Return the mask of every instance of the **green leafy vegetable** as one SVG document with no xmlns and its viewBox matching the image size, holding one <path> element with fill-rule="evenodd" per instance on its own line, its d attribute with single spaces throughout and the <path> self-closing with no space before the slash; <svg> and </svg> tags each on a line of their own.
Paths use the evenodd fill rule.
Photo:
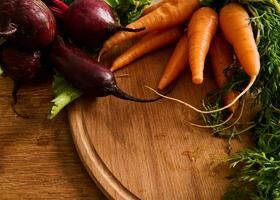
<svg viewBox="0 0 280 200">
<path fill-rule="evenodd" d="M 141 15 L 144 8 L 152 2 L 152 0 L 106 0 L 106 1 L 116 12 L 120 19 L 121 23 L 125 25 L 134 21 L 138 19 Z"/>
<path fill-rule="evenodd" d="M 53 90 L 55 95 L 55 97 L 52 101 L 53 105 L 49 115 L 48 114 L 48 119 L 52 119 L 66 106 L 78 98 L 82 95 L 82 92 L 75 88 L 68 82 L 64 79 L 62 75 L 56 72 L 56 73 L 54 76 L 53 86 Z"/>
</svg>

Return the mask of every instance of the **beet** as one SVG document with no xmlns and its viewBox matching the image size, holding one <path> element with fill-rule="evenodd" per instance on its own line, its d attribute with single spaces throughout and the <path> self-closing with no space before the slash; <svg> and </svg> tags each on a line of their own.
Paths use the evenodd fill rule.
<svg viewBox="0 0 280 200">
<path fill-rule="evenodd" d="M 69 7 L 65 4 L 59 0 L 47 0 L 52 2 L 56 6 L 50 6 L 51 10 L 55 13 L 55 15 L 63 19 L 66 32 L 70 35 L 71 38 L 79 44 L 87 47 L 94 48 L 100 47 L 106 39 L 116 32 L 119 31 L 124 31 L 137 32 L 143 30 L 144 28 L 137 29 L 133 29 L 127 28 L 122 26 L 117 23 L 113 13 L 110 6 L 103 0 L 75 0 Z"/>
<path fill-rule="evenodd" d="M 42 67 L 41 62 L 41 51 L 27 52 L 21 49 L 14 47 L 6 47 L 2 49 L 1 58 L 1 63 L 5 71 L 12 79 L 16 81 L 25 82 L 33 79 L 37 76 L 40 71 Z"/>
<path fill-rule="evenodd" d="M 54 17 L 52 13 L 49 9 L 42 1 L 38 0 L 0 0 L 0 35 L 13 42 L 17 45 L 30 49 L 42 48 L 47 46 L 54 40 L 56 32 L 56 23 Z"/>
<path fill-rule="evenodd" d="M 85 93 L 98 97 L 112 95 L 121 99 L 129 100 L 139 102 L 150 102 L 158 100 L 160 98 L 152 99 L 141 99 L 128 95 L 118 88 L 113 73 L 107 68 L 101 65 L 79 49 L 64 43 L 60 37 L 52 44 L 50 55 L 50 61 L 55 68 L 69 81 L 76 87 L 80 89 Z"/>
<path fill-rule="evenodd" d="M 3 45 L 3 47 L 1 47 L 1 52 L 0 61 L 1 65 L 6 73 L 14 80 L 14 87 L 12 92 L 13 100 L 13 109 L 16 114 L 22 117 L 27 118 L 27 117 L 20 114 L 16 111 L 15 106 L 17 102 L 17 92 L 19 88 L 21 83 L 29 81 L 35 79 L 39 74 L 43 68 L 41 62 L 42 64 L 42 56 L 40 51 L 33 51 L 29 52 L 22 49 L 20 49 L 16 47 L 7 45 Z"/>
</svg>

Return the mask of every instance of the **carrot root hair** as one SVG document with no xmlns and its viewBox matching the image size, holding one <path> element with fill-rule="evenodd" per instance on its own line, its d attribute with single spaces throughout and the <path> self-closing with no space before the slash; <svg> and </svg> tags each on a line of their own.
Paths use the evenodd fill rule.
<svg viewBox="0 0 280 200">
<path fill-rule="evenodd" d="M 250 80 L 250 81 L 246 87 L 232 102 L 225 106 L 221 108 L 209 111 L 207 111 L 201 110 L 193 106 L 188 103 L 181 100 L 175 98 L 169 97 L 158 92 L 152 88 L 148 86 L 144 86 L 154 92 L 156 94 L 166 99 L 168 99 L 177 102 L 190 108 L 199 113 L 204 114 L 209 114 L 222 111 L 232 106 L 245 94 L 246 94 L 254 83 L 256 79 L 257 76 L 252 76 Z"/>
<path fill-rule="evenodd" d="M 188 121 L 186 122 L 193 126 L 200 128 L 216 128 L 224 125 L 230 121 L 234 115 L 234 113 L 231 113 L 227 119 L 219 124 L 211 125 L 202 125 L 198 124 Z"/>
<path fill-rule="evenodd" d="M 245 103 L 245 97 L 244 100 L 243 100 L 241 108 L 240 113 L 239 115 L 233 123 L 226 127 L 221 130 L 224 131 L 232 127 L 237 124 L 240 120 L 243 114 Z"/>
</svg>

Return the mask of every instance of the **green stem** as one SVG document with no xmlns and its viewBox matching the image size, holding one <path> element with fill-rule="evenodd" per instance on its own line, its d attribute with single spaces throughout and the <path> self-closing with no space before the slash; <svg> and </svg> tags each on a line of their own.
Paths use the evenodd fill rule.
<svg viewBox="0 0 280 200">
<path fill-rule="evenodd" d="M 248 4 L 248 8 L 251 13 L 254 17 L 256 23 L 258 27 L 257 29 L 256 44 L 258 45 L 260 43 L 260 39 L 261 29 L 263 28 L 261 23 L 259 19 L 258 20 L 259 15 L 258 15 L 256 10 L 252 7 L 249 5 Z"/>
<path fill-rule="evenodd" d="M 239 133 L 235 135 L 241 135 L 241 134 L 246 132 L 255 127 L 256 125 L 257 124 L 252 124 L 254 125 L 249 126 L 246 128 L 238 132 Z"/>
<path fill-rule="evenodd" d="M 272 4 L 274 6 L 278 13 L 280 13 L 280 5 L 277 0 L 269 0 L 268 2 L 264 0 L 242 0 L 238 2 L 245 3 L 263 3 Z"/>
<path fill-rule="evenodd" d="M 276 10 L 277 10 L 278 13 L 280 13 L 280 5 L 277 0 L 272 0 L 272 4 L 274 5 Z"/>
</svg>

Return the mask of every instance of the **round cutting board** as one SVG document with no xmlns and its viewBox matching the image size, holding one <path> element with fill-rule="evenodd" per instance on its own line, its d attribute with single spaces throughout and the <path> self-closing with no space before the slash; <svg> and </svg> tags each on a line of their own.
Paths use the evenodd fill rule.
<svg viewBox="0 0 280 200">
<path fill-rule="evenodd" d="M 82 161 L 95 182 L 110 199 L 115 199 L 180 200 L 221 199 L 228 183 L 226 177 L 230 173 L 225 161 L 228 157 L 226 146 L 226 140 L 214 137 L 209 130 L 190 126 L 186 121 L 197 121 L 198 114 L 183 106 L 171 101 L 163 99 L 153 103 L 138 103 L 121 100 L 114 97 L 95 98 L 91 97 L 83 97 L 72 105 L 69 109 L 69 119 L 74 141 Z M 153 93 L 143 86 L 147 85 L 155 88 L 173 48 L 171 47 L 150 54 L 138 60 L 124 69 L 116 73 L 116 76 L 125 74 L 129 76 L 117 78 L 117 82 L 124 91 L 135 96 L 146 98 L 155 97 Z M 201 108 L 201 101 L 215 86 L 207 66 L 204 84 L 198 86 L 191 83 L 190 71 L 188 69 L 183 73 L 174 89 L 169 95 L 186 101 Z M 104 59 L 108 65 L 121 51 L 116 51 Z M 239 150 L 245 143 L 233 142 L 234 151 Z"/>
</svg>

